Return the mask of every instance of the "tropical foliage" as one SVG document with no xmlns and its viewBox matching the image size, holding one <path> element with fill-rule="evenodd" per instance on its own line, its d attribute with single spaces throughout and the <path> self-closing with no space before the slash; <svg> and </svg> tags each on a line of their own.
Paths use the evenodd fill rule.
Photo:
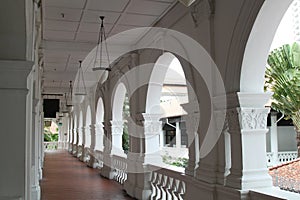
<svg viewBox="0 0 300 200">
<path fill-rule="evenodd" d="M 174 157 L 167 155 L 163 155 L 162 158 L 163 162 L 166 164 L 175 166 L 180 167 L 186 168 L 188 164 L 188 160 L 187 158 L 179 157 Z"/>
<path fill-rule="evenodd" d="M 129 141 L 128 126 L 127 119 L 130 115 L 129 100 L 127 93 L 126 94 L 123 106 L 123 118 L 124 122 L 123 127 L 122 144 L 122 147 L 125 153 L 127 153 L 129 149 Z"/>
<path fill-rule="evenodd" d="M 286 44 L 279 48 L 272 51 L 268 58 L 268 65 L 266 72 L 265 90 L 271 91 L 273 92 L 272 101 L 271 107 L 277 111 L 283 113 L 286 119 L 292 119 L 299 137 L 300 125 L 300 47 L 299 43 L 295 43 L 292 45 Z M 300 145 L 298 140 L 298 146 Z"/>
<path fill-rule="evenodd" d="M 292 46 L 287 44 L 279 48 L 272 51 L 268 58 L 268 62 L 269 66 L 266 71 L 266 78 L 265 89 L 274 92 L 272 99 L 272 108 L 284 114 L 287 119 L 292 119 L 294 124 L 298 128 L 300 128 L 299 114 L 300 110 L 300 46 L 298 43 L 294 43 Z"/>
<path fill-rule="evenodd" d="M 45 127 L 44 130 L 44 141 L 47 142 L 53 142 L 58 141 L 58 135 L 57 133 L 53 133 L 50 131 L 50 127 Z"/>
</svg>

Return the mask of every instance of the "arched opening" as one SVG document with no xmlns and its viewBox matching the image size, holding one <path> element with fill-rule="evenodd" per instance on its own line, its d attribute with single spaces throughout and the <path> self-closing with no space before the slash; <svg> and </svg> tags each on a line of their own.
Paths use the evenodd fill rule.
<svg viewBox="0 0 300 200">
<path fill-rule="evenodd" d="M 129 147 L 128 142 L 129 144 L 128 129 L 126 116 L 127 118 L 129 115 L 129 101 L 126 88 L 124 84 L 120 82 L 115 91 L 112 107 L 112 153 L 114 154 L 118 154 L 122 155 L 127 152 Z"/>
<path fill-rule="evenodd" d="M 77 115 L 74 115 L 73 125 L 72 129 L 73 127 L 72 132 L 72 144 L 75 145 L 77 144 L 77 140 L 78 140 L 77 136 L 78 124 L 78 119 Z"/>
<path fill-rule="evenodd" d="M 152 72 L 148 89 L 146 104 L 146 112 L 149 114 L 160 114 L 159 120 L 161 124 L 159 138 L 159 144 L 151 144 L 151 148 L 150 152 L 161 150 L 161 154 L 164 163 L 182 167 L 186 167 L 188 159 L 188 138 L 186 128 L 185 117 L 187 114 L 181 105 L 189 103 L 188 96 L 188 88 L 184 72 L 180 62 L 172 53 L 164 53 L 157 61 Z"/>
<path fill-rule="evenodd" d="M 266 147 L 266 135 L 268 131 L 266 117 L 268 113 L 267 102 L 270 98 L 272 94 L 264 92 L 265 74 L 268 57 L 272 48 L 279 46 L 278 39 L 274 44 L 274 39 L 280 30 L 279 26 L 283 19 L 284 21 L 284 16 L 293 0 L 282 1 L 278 0 L 266 0 L 261 9 L 252 28 L 245 50 L 241 69 L 240 84 L 240 94 L 238 94 L 240 103 L 242 110 L 239 115 L 243 118 L 248 111 L 252 109 L 252 113 L 257 113 L 256 116 L 261 115 L 263 119 L 260 126 L 256 125 L 252 127 L 252 134 L 242 139 L 242 154 L 244 161 L 242 161 L 245 169 L 254 171 L 257 170 L 256 173 L 249 174 L 249 177 L 257 175 L 260 169 L 266 169 L 260 176 L 261 180 L 257 181 L 257 186 L 270 186 L 272 182 L 267 174 L 266 161 L 267 160 Z M 238 160 L 236 155 L 233 151 L 232 156 L 232 166 Z M 252 119 L 248 119 L 247 123 L 252 124 L 256 123 L 257 117 Z M 241 135 L 250 128 L 244 125 L 242 128 Z M 253 151 L 249 152 L 247 147 L 255 145 L 256 147 Z M 231 143 L 231 150 L 234 150 L 235 143 Z M 227 181 L 228 184 L 231 181 Z M 249 162 L 244 162 L 246 160 Z M 236 166 L 231 167 L 235 168 Z"/>
<path fill-rule="evenodd" d="M 90 106 L 87 107 L 86 116 L 85 132 L 86 137 L 85 138 L 85 147 L 90 148 L 91 144 L 91 135 L 90 126 L 92 122 L 91 117 L 92 117 L 91 114 L 91 110 Z"/>
<path fill-rule="evenodd" d="M 103 102 L 102 98 L 99 98 L 97 105 L 96 116 L 96 135 L 95 146 L 95 150 L 102 151 L 103 151 L 103 146 L 104 148 L 103 141 L 103 124 L 102 124 L 104 121 L 104 109 Z"/>
<path fill-rule="evenodd" d="M 79 158 L 82 154 L 83 148 L 82 150 L 83 146 L 83 133 L 84 135 L 83 128 L 83 114 L 81 110 L 79 116 L 78 132 L 78 150 L 77 155 Z"/>
<path fill-rule="evenodd" d="M 264 88 L 264 78 L 266 66 L 267 58 L 275 35 L 278 27 L 283 17 L 293 0 L 288 0 L 284 1 L 278 0 L 266 0 L 263 5 L 258 15 L 254 24 L 247 43 L 244 54 L 241 71 L 240 84 L 240 92 L 253 92 L 262 93 Z"/>
</svg>

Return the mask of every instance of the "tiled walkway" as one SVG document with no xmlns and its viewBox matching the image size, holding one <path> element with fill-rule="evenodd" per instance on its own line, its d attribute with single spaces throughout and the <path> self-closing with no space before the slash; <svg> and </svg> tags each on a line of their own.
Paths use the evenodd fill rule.
<svg viewBox="0 0 300 200">
<path fill-rule="evenodd" d="M 42 200 L 128 200 L 133 199 L 125 195 L 127 194 L 122 190 L 122 186 L 116 182 L 104 178 L 99 175 L 99 170 L 89 168 L 83 163 L 65 151 L 58 151 L 60 152 L 46 153 L 45 156 L 45 160 L 43 173 L 43 179 L 41 183 Z"/>
</svg>

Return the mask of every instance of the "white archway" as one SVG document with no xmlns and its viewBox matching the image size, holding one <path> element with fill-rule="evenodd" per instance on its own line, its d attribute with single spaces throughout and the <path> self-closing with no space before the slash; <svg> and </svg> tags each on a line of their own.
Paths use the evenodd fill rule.
<svg viewBox="0 0 300 200">
<path fill-rule="evenodd" d="M 119 83 L 114 93 L 114 95 L 112 107 L 112 122 L 111 120 L 112 128 L 112 154 L 123 155 L 124 155 L 124 152 L 122 146 L 123 126 L 123 108 L 125 100 L 126 93 L 127 91 L 125 86 L 123 83 Z"/>
<path fill-rule="evenodd" d="M 77 140 L 78 140 L 77 136 L 78 124 L 78 116 L 76 115 L 74 115 L 73 127 L 72 134 L 73 137 L 72 142 L 73 144 L 77 144 Z"/>
<path fill-rule="evenodd" d="M 104 146 L 103 145 L 103 124 L 102 124 L 104 121 L 104 107 L 102 98 L 99 98 L 97 105 L 96 116 L 96 127 L 95 150 L 97 150 L 102 151 Z"/>
<path fill-rule="evenodd" d="M 160 114 L 160 100 L 163 84 L 164 79 L 168 69 L 171 63 L 176 57 L 171 53 L 167 52 L 160 56 L 156 62 L 152 71 L 150 79 L 147 93 L 146 106 L 146 113 Z"/>
<path fill-rule="evenodd" d="M 277 29 L 285 13 L 293 0 L 265 0 L 265 1 L 258 15 L 254 24 L 251 32 L 245 49 L 244 56 L 242 64 L 240 82 L 240 92 L 263 93 L 264 79 L 267 59 L 271 45 Z"/>
<path fill-rule="evenodd" d="M 81 146 L 83 145 L 83 115 L 82 111 L 80 111 L 79 116 L 78 131 L 79 135 L 78 133 L 78 145 Z"/>
<path fill-rule="evenodd" d="M 125 85 L 123 83 L 119 83 L 114 94 L 114 97 L 112 107 L 112 120 L 115 121 L 122 121 L 123 119 L 123 105 L 125 100 L 125 96 L 127 91 Z"/>
<path fill-rule="evenodd" d="M 91 117 L 92 117 L 91 114 L 91 110 L 90 106 L 87 107 L 86 116 L 85 131 L 85 136 L 86 134 L 85 141 L 85 147 L 86 147 L 90 148 L 91 144 L 91 133 L 90 126 L 92 122 Z"/>
<path fill-rule="evenodd" d="M 158 58 L 151 73 L 150 79 L 147 92 L 146 103 L 146 113 L 144 116 L 146 126 L 154 126 L 148 129 L 145 126 L 145 135 L 147 135 L 145 143 L 145 150 L 146 154 L 158 154 L 159 150 L 164 147 L 166 143 L 174 143 L 174 147 L 178 149 L 177 153 L 172 153 L 176 150 L 165 149 L 164 151 L 168 151 L 168 155 L 173 154 L 180 157 L 187 156 L 187 149 L 181 149 L 182 141 L 182 133 L 185 135 L 186 131 L 182 132 L 180 126 L 183 124 L 182 118 L 186 113 L 181 106 L 181 104 L 188 104 L 188 94 L 187 83 L 184 71 L 180 62 L 173 53 L 166 52 Z M 174 130 L 163 131 L 162 121 L 164 121 L 165 126 L 174 129 Z M 174 123 L 170 125 L 169 120 L 170 116 L 174 119 Z M 178 97 L 184 93 L 186 93 L 186 100 L 183 100 L 183 96 Z M 178 152 L 183 152 L 181 155 L 177 155 Z M 174 134 L 172 140 L 170 133 Z M 166 136 L 170 134 L 170 137 Z M 159 159 L 156 161 L 160 162 Z"/>
</svg>

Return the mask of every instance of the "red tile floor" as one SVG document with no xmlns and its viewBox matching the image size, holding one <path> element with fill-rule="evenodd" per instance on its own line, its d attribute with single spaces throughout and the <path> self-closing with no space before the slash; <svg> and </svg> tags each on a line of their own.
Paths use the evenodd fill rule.
<svg viewBox="0 0 300 200">
<path fill-rule="evenodd" d="M 128 200 L 132 199 L 122 190 L 122 186 L 118 183 L 104 178 L 99 175 L 99 170 L 95 169 L 88 168 L 85 163 L 81 162 L 66 151 L 56 151 L 58 152 L 45 153 L 45 157 L 43 173 L 43 178 L 41 181 L 41 194 L 42 200 Z"/>
</svg>

